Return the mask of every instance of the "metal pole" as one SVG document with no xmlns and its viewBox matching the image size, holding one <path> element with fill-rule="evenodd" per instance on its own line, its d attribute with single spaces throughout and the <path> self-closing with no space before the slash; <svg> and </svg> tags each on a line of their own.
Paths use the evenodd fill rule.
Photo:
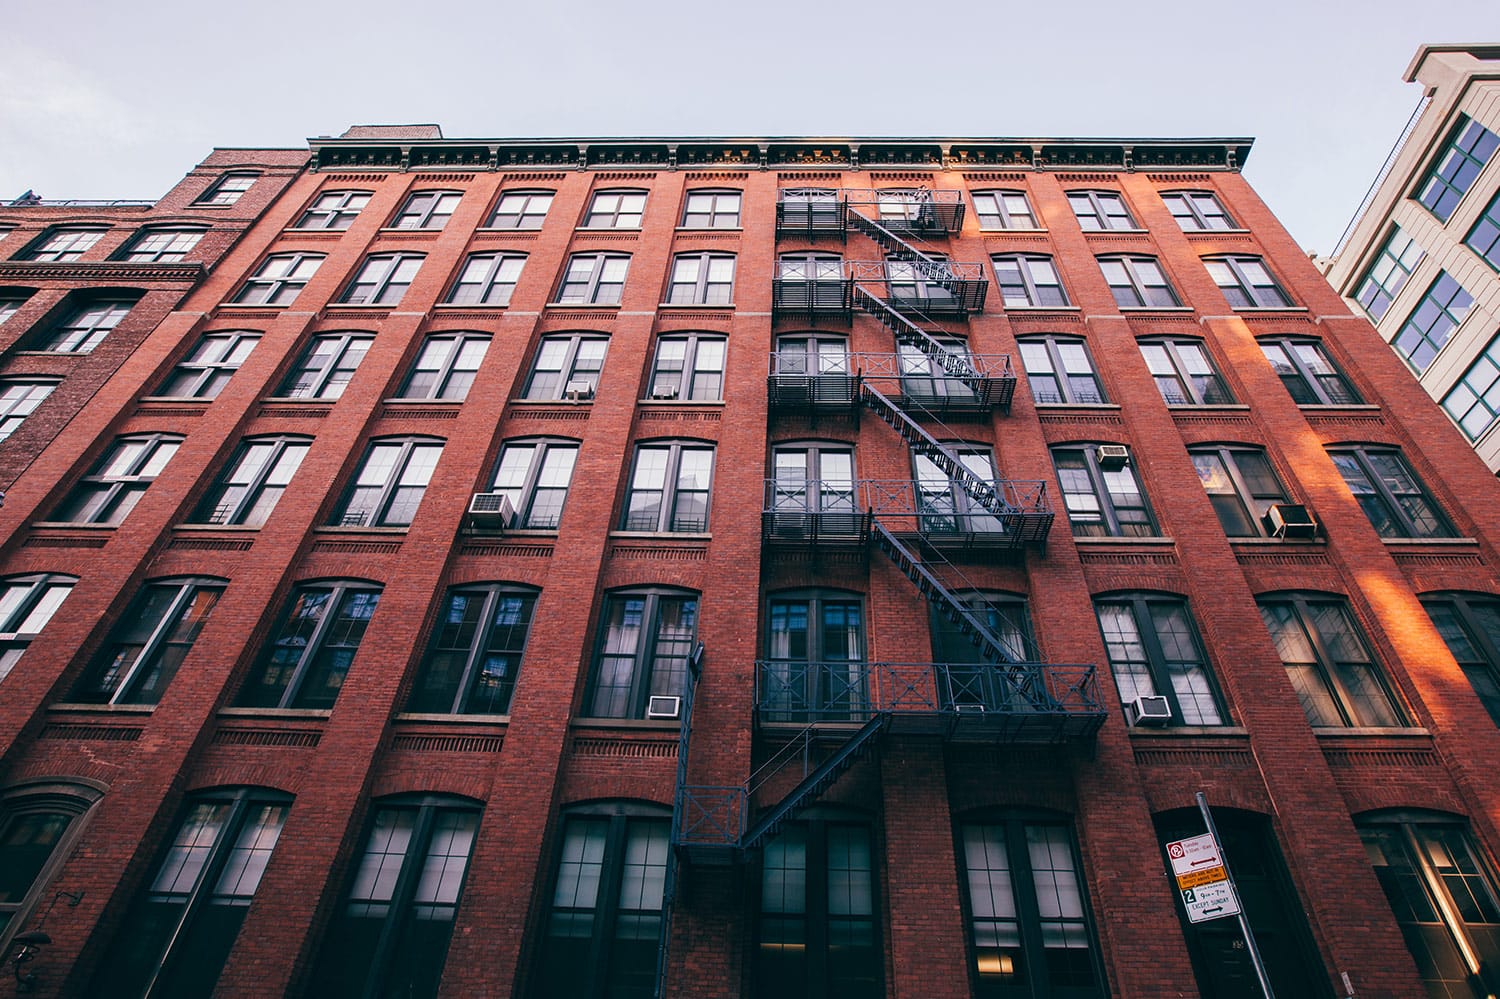
<svg viewBox="0 0 1500 999">
<path fill-rule="evenodd" d="M 1212 817 L 1205 794 L 1200 791 L 1195 793 L 1195 798 L 1208 832 L 1212 837 L 1237 900 L 1239 911 L 1237 918 L 1243 935 L 1245 939 L 1254 970 L 1265 999 L 1276 999 L 1251 929 L 1246 912 L 1227 860 L 1227 856 Z"/>
</svg>

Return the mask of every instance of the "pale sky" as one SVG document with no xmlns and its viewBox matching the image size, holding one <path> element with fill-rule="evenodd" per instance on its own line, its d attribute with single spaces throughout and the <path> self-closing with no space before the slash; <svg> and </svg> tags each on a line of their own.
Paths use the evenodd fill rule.
<svg viewBox="0 0 1500 999">
<path fill-rule="evenodd" d="M 157 198 L 215 146 L 304 146 L 308 136 L 336 135 L 353 123 L 433 122 L 449 137 L 688 136 L 1254 137 L 1245 175 L 1306 250 L 1330 253 L 1422 93 L 1400 79 L 1417 46 L 1425 42 L 1500 42 L 1500 0 L 1196 0 L 926 3 L 759 0 L 744 3 L 590 0 L 331 4 L 317 0 L 267 0 L 221 7 L 196 0 L 54 0 L 49 4 L 0 0 L 0 200 L 32 189 L 47 199 Z"/>
</svg>

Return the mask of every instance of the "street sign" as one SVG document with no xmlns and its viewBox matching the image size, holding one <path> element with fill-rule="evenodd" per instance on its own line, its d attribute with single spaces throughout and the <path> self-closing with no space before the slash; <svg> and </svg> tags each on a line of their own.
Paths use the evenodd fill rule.
<svg viewBox="0 0 1500 999">
<path fill-rule="evenodd" d="M 1167 851 L 1173 867 L 1174 874 L 1179 876 L 1202 869 L 1222 867 L 1222 861 L 1217 844 L 1212 835 L 1204 834 L 1197 836 L 1167 843 Z"/>
<path fill-rule="evenodd" d="M 1190 922 L 1196 923 L 1239 914 L 1240 909 L 1217 843 L 1210 833 L 1167 843 L 1167 851 Z"/>
<path fill-rule="evenodd" d="M 1197 923 L 1239 914 L 1241 910 L 1229 881 L 1217 881 L 1212 883 L 1192 888 L 1181 889 L 1183 900 L 1190 922 Z"/>
</svg>

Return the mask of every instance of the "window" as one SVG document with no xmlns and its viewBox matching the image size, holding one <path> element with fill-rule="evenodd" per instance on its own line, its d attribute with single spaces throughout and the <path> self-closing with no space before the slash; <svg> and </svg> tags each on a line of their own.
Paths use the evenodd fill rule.
<svg viewBox="0 0 1500 999">
<path fill-rule="evenodd" d="M 539 963 L 540 995 L 556 999 L 651 999 L 654 992 L 669 853 L 670 818 L 665 811 L 649 806 L 598 804 L 570 811 L 563 819 L 555 880 Z"/>
<path fill-rule="evenodd" d="M 907 189 L 892 188 L 877 191 L 875 197 L 876 208 L 879 221 L 888 227 L 893 225 L 900 229 L 915 227 L 932 229 L 936 222 L 931 191 L 925 188 Z M 856 204 L 860 201 L 856 195 Z"/>
<path fill-rule="evenodd" d="M 1330 457 L 1371 523 L 1382 538 L 1429 538 L 1454 536 L 1454 530 L 1397 449 L 1374 447 L 1349 446 L 1329 450 Z"/>
<path fill-rule="evenodd" d="M 766 722 L 848 721 L 867 706 L 863 601 L 857 594 L 820 590 L 775 595 L 768 601 L 766 659 L 762 665 L 760 709 Z"/>
<path fill-rule="evenodd" d="M 981 501 L 972 496 L 964 483 L 952 478 L 925 454 L 913 452 L 914 474 L 921 531 L 927 535 L 1000 534 L 1005 528 Z M 997 477 L 992 454 L 989 447 L 951 443 L 946 445 L 962 466 L 979 480 L 992 486 L 996 485 Z"/>
<path fill-rule="evenodd" d="M 84 703 L 156 705 L 204 627 L 225 586 L 222 579 L 188 579 L 154 583 L 145 587 L 133 600 L 69 696 L 72 701 Z"/>
<path fill-rule="evenodd" d="M 116 525 L 123 521 L 175 453 L 182 439 L 179 435 L 149 434 L 119 437 L 72 491 L 51 518 L 56 521 L 78 524 Z"/>
<path fill-rule="evenodd" d="M 527 259 L 525 254 L 503 253 L 479 253 L 468 256 L 445 301 L 450 304 L 508 305 Z"/>
<path fill-rule="evenodd" d="M 502 194 L 491 216 L 486 224 L 486 228 L 522 230 L 536 230 L 541 228 L 554 198 L 554 191 L 507 191 Z"/>
<path fill-rule="evenodd" d="M 235 304 L 266 305 L 289 305 L 317 271 L 324 258 L 324 254 L 310 253 L 273 254 L 266 258 L 254 276 L 248 279 L 234 299 Z"/>
<path fill-rule="evenodd" d="M 1473 303 L 1473 297 L 1446 272 L 1441 272 L 1392 340 L 1394 348 L 1411 362 L 1418 372 L 1424 371 L 1448 340 L 1452 333 L 1463 321 Z"/>
<path fill-rule="evenodd" d="M 24 924 L 28 916 L 42 898 L 48 882 L 65 859 L 83 824 L 81 819 L 101 794 L 98 789 L 84 785 L 62 784 L 26 784 L 0 798 L 0 952 L 8 952 L 10 939 Z"/>
<path fill-rule="evenodd" d="M 1355 298 L 1376 323 L 1383 317 L 1412 274 L 1425 256 L 1424 249 L 1398 227 L 1394 227 L 1375 259 L 1365 273 L 1355 293 Z"/>
<path fill-rule="evenodd" d="M 129 262 L 163 263 L 183 261 L 189 252 L 194 249 L 205 231 L 201 229 L 164 228 L 144 229 L 125 251 L 123 259 Z"/>
<path fill-rule="evenodd" d="M 297 222 L 295 228 L 318 230 L 347 230 L 372 197 L 371 192 L 357 191 L 329 191 L 320 194 Z"/>
<path fill-rule="evenodd" d="M 837 254 L 803 252 L 779 255 L 777 266 L 777 277 L 774 282 L 775 307 L 783 312 L 803 312 L 811 318 L 814 314 L 827 310 L 846 310 L 849 306 L 849 289 L 845 280 L 844 260 Z"/>
<path fill-rule="evenodd" d="M 1118 306 L 1122 307 L 1173 308 L 1181 305 L 1179 300 L 1155 258 L 1139 256 L 1098 257 L 1098 262 Z"/>
<path fill-rule="evenodd" d="M 0 325 L 4 323 L 19 311 L 31 294 L 30 290 L 24 289 L 0 289 Z"/>
<path fill-rule="evenodd" d="M 1138 345 L 1164 401 L 1169 405 L 1216 405 L 1231 404 L 1235 401 L 1214 367 L 1208 353 L 1199 340 L 1160 338 L 1140 341 Z"/>
<path fill-rule="evenodd" d="M 631 229 L 640 229 L 647 193 L 638 191 L 600 191 L 595 194 L 583 223 L 584 228 Z"/>
<path fill-rule="evenodd" d="M 373 254 L 366 258 L 358 273 L 339 299 L 342 304 L 398 304 L 414 278 L 422 263 L 424 254 Z"/>
<path fill-rule="evenodd" d="M 976 999 L 1071 997 L 1103 997 L 1105 991 L 1086 905 L 1086 889 L 1070 825 L 1061 820 L 1017 815 L 989 821 L 964 822 L 959 829 L 961 875 L 965 880 L 965 912 L 969 922 L 970 970 Z"/>
<path fill-rule="evenodd" d="M 246 191 L 250 189 L 259 175 L 255 173 L 238 172 L 224 174 L 193 203 L 197 205 L 230 206 L 236 203 Z"/>
<path fill-rule="evenodd" d="M 373 342 L 373 335 L 360 333 L 333 333 L 315 336 L 295 367 L 290 372 L 278 391 L 278 395 L 285 398 L 336 399 L 340 397 Z"/>
<path fill-rule="evenodd" d="M 240 706 L 257 707 L 323 709 L 332 707 L 380 599 L 380 587 L 354 580 L 298 585 L 265 653 L 252 672 L 236 703 Z"/>
<path fill-rule="evenodd" d="M 1232 537 L 1254 537 L 1267 535 L 1266 516 L 1271 504 L 1287 502 L 1287 497 L 1265 452 L 1257 447 L 1199 447 L 1191 448 L 1190 457 L 1227 536 Z"/>
<path fill-rule="evenodd" d="M 1233 256 L 1205 259 L 1205 267 L 1233 309 L 1261 308 L 1286 308 L 1292 305 L 1291 300 L 1277 283 L 1258 257 L 1244 256 Z"/>
<path fill-rule="evenodd" d="M 1004 306 L 1008 308 L 1027 307 L 1067 307 L 1070 302 L 1049 256 L 1017 254 L 991 257 Z"/>
<path fill-rule="evenodd" d="M 1098 453 L 1100 445 L 1089 445 L 1053 448 L 1053 458 L 1067 508 L 1073 535 L 1081 537 L 1100 537 L 1109 536 L 1142 537 L 1156 536 L 1158 532 L 1144 494 L 1137 480 L 1129 456 L 1122 464 L 1116 459 L 1101 461 Z"/>
<path fill-rule="evenodd" d="M 963 299 L 952 290 L 958 286 L 945 255 L 928 253 L 929 262 L 912 259 L 889 258 L 884 262 L 885 278 L 891 300 L 899 307 L 906 305 L 931 312 L 963 308 Z"/>
<path fill-rule="evenodd" d="M 508 714 L 537 598 L 536 590 L 493 584 L 452 589 L 446 595 L 407 708 L 413 712 L 453 714 Z"/>
<path fill-rule="evenodd" d="M 702 401 L 722 400 L 723 392 L 726 338 L 719 335 L 700 333 L 682 335 L 662 335 L 658 340 L 652 371 L 649 393 L 652 399 L 676 399 Z"/>
<path fill-rule="evenodd" d="M 1493 870 L 1459 819 L 1438 813 L 1392 812 L 1360 817 L 1356 821 L 1361 839 L 1416 965 L 1427 996 L 1436 998 L 1493 995 L 1497 988 L 1495 969 L 1500 962 L 1500 901 Z"/>
<path fill-rule="evenodd" d="M 1019 663 L 1037 663 L 1043 660 L 1035 639 L 1025 597 L 1008 594 L 976 591 L 957 595 L 969 614 L 998 638 L 1008 661 Z M 936 663 L 944 665 L 983 665 L 993 663 L 993 659 L 966 634 L 957 623 L 933 604 L 930 625 L 932 643 Z M 963 701 L 968 699 L 956 696 L 954 700 Z"/>
<path fill-rule="evenodd" d="M 686 196 L 682 226 L 686 228 L 740 228 L 741 196 L 740 191 L 689 191 Z"/>
<path fill-rule="evenodd" d="M 56 382 L 44 381 L 8 381 L 0 384 L 0 441 L 5 440 L 15 432 L 29 415 L 48 397 L 56 386 Z"/>
<path fill-rule="evenodd" d="M 885 995 L 876 914 L 876 878 L 872 830 L 866 822 L 837 821 L 831 816 L 789 824 L 766 845 L 761 859 L 753 994 L 760 999 L 810 999 L 827 996 L 842 999 L 873 999 Z"/>
<path fill-rule="evenodd" d="M 1220 230 L 1231 230 L 1239 228 L 1212 192 L 1190 192 L 1162 193 L 1163 201 L 1183 231 Z"/>
<path fill-rule="evenodd" d="M 60 320 L 49 328 L 34 349 L 59 353 L 87 354 L 93 351 L 130 311 L 136 300 L 97 300 L 80 303 L 62 316 Z"/>
<path fill-rule="evenodd" d="M 1388 727 L 1404 725 L 1404 719 L 1342 598 L 1311 594 L 1292 594 L 1258 599 L 1259 610 L 1311 725 L 1318 727 Z"/>
<path fill-rule="evenodd" d="M 428 795 L 375 803 L 364 845 L 342 902 L 334 912 L 317 958 L 310 993 L 335 999 L 375 996 L 433 999 L 437 994 L 481 813 L 476 803 L 448 796 Z"/>
<path fill-rule="evenodd" d="M 1493 269 L 1500 270 L 1500 193 L 1497 193 L 1465 238 L 1465 243 L 1485 260 Z"/>
<path fill-rule="evenodd" d="M 1500 600 L 1487 595 L 1453 593 L 1422 596 L 1424 609 L 1493 720 L 1500 726 Z"/>
<path fill-rule="evenodd" d="M 491 489 L 507 496 L 516 515 L 515 526 L 526 529 L 557 531 L 578 452 L 578 444 L 572 441 L 538 440 L 508 443 L 504 446 Z"/>
<path fill-rule="evenodd" d="M 980 400 L 976 391 L 945 367 L 942 361 L 913 343 L 897 343 L 897 350 L 903 399 L 923 405 L 936 405 L 940 411 L 945 403 L 960 403 L 977 404 Z M 975 373 L 976 370 L 965 340 L 939 335 L 934 337 L 947 355 L 960 362 L 953 366 L 955 370 Z"/>
<path fill-rule="evenodd" d="M 733 255 L 709 253 L 678 254 L 674 259 L 667 300 L 671 304 L 728 305 L 732 300 L 735 259 Z"/>
<path fill-rule="evenodd" d="M 259 332 L 243 331 L 225 331 L 205 334 L 187 357 L 179 362 L 157 394 L 166 397 L 212 399 L 218 395 L 238 368 L 250 354 L 260 339 Z"/>
<path fill-rule="evenodd" d="M 1300 405 L 1358 405 L 1362 399 L 1348 380 L 1328 357 L 1319 341 L 1288 338 L 1272 338 L 1259 340 L 1264 355 L 1296 403 Z"/>
<path fill-rule="evenodd" d="M 1203 648 L 1185 601 L 1174 597 L 1143 594 L 1096 599 L 1095 608 L 1111 668 L 1122 702 L 1145 696 L 1165 696 L 1172 710 L 1172 719 L 1176 724 L 1205 726 L 1224 725 L 1224 719 L 1209 672 Z"/>
<path fill-rule="evenodd" d="M 1083 340 L 1056 336 L 1022 339 L 1019 346 L 1030 389 L 1036 403 L 1102 404 L 1107 401 Z"/>
<path fill-rule="evenodd" d="M 391 228 L 409 230 L 442 230 L 461 200 L 461 192 L 423 191 L 411 194 L 403 207 L 390 224 Z"/>
<path fill-rule="evenodd" d="M 1439 219 L 1446 223 L 1491 156 L 1500 145 L 1500 138 L 1465 115 L 1460 115 L 1459 121 L 1450 135 L 1443 151 L 1418 189 L 1416 199 Z"/>
<path fill-rule="evenodd" d="M 1133 230 L 1139 228 L 1130 213 L 1120 193 L 1108 191 L 1080 191 L 1067 193 L 1067 197 L 1081 228 L 1085 230 Z"/>
<path fill-rule="evenodd" d="M 334 514 L 330 524 L 342 526 L 363 526 L 402 527 L 410 525 L 443 450 L 443 442 L 427 438 L 377 440 L 371 443 L 356 479 L 341 507 Z"/>
<path fill-rule="evenodd" d="M 852 445 L 837 443 L 811 443 L 805 444 L 777 445 L 773 455 L 773 475 L 771 507 L 778 520 L 788 520 L 794 524 L 809 520 L 814 523 L 803 525 L 814 533 L 851 533 L 856 529 L 858 509 L 855 499 L 854 452 Z"/>
<path fill-rule="evenodd" d="M 1442 405 L 1445 410 L 1471 440 L 1478 440 L 1500 416 L 1500 338 L 1492 339 L 1484 351 L 1470 366 L 1459 381 L 1443 398 Z"/>
<path fill-rule="evenodd" d="M 284 435 L 248 438 L 240 446 L 230 464 L 194 514 L 194 522 L 211 524 L 259 527 L 265 523 L 310 448 L 312 439 L 308 437 Z"/>
<path fill-rule="evenodd" d="M 486 354 L 491 339 L 488 334 L 468 332 L 434 335 L 427 338 L 399 394 L 403 399 L 436 399 L 460 401 L 464 399 Z"/>
<path fill-rule="evenodd" d="M 0 582 L 0 682 L 8 675 L 31 642 L 43 629 L 68 595 L 76 581 L 73 577 L 51 574 L 9 577 Z M 0 890 L 0 903 L 4 903 L 4 892 Z M 3 918 L 0 918 L 0 932 L 3 932 Z"/>
<path fill-rule="evenodd" d="M 713 446 L 687 443 L 663 443 L 638 446 L 622 526 L 623 530 L 658 532 L 704 532 L 708 530 L 709 499 L 715 452 Z"/>
<path fill-rule="evenodd" d="M 608 339 L 603 336 L 584 334 L 544 337 L 540 344 L 532 371 L 522 398 L 530 400 L 553 400 L 562 398 L 571 391 L 577 398 L 591 398 L 596 389 L 608 347 Z"/>
<path fill-rule="evenodd" d="M 1026 195 L 1023 191 L 973 192 L 972 197 L 981 230 L 1009 229 L 1037 229 L 1038 225 Z"/>
<path fill-rule="evenodd" d="M 589 253 L 570 256 L 568 267 L 558 291 L 556 302 L 560 304 L 619 304 L 630 261 L 628 254 Z"/>
<path fill-rule="evenodd" d="M 213 992 L 278 841 L 291 803 L 290 796 L 258 788 L 231 788 L 191 797 L 149 884 L 133 901 L 92 990 L 95 994 L 132 995 L 207 995 Z"/>
<path fill-rule="evenodd" d="M 23 255 L 25 259 L 40 262 L 65 262 L 78 260 L 102 238 L 107 230 L 94 228 L 58 227 L 49 231 Z"/>
<path fill-rule="evenodd" d="M 662 589 L 608 593 L 600 619 L 600 637 L 595 668 L 585 697 L 584 716 L 607 718 L 645 718 L 651 698 L 681 696 L 685 691 L 689 664 L 696 642 L 698 599 L 695 594 Z"/>
</svg>

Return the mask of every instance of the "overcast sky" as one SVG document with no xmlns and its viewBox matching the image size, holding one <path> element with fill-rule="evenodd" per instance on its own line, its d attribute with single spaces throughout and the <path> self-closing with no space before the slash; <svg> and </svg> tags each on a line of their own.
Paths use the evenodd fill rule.
<svg viewBox="0 0 1500 999">
<path fill-rule="evenodd" d="M 380 0 L 351 4 L 272 0 L 225 6 L 184 0 L 53 0 L 49 5 L 0 0 L 8 25 L 0 60 L 0 199 L 31 189 L 47 199 L 156 198 L 216 146 L 303 146 L 309 136 L 337 134 L 352 123 L 434 122 L 450 137 L 786 135 L 1037 137 L 1250 136 L 1256 140 L 1244 173 L 1307 251 L 1330 252 L 1422 94 L 1400 77 L 1422 42 L 1500 42 L 1500 0 L 1198 0 L 924 3 L 764 0 L 736 3 L 461 0 L 425 4 Z"/>
</svg>

